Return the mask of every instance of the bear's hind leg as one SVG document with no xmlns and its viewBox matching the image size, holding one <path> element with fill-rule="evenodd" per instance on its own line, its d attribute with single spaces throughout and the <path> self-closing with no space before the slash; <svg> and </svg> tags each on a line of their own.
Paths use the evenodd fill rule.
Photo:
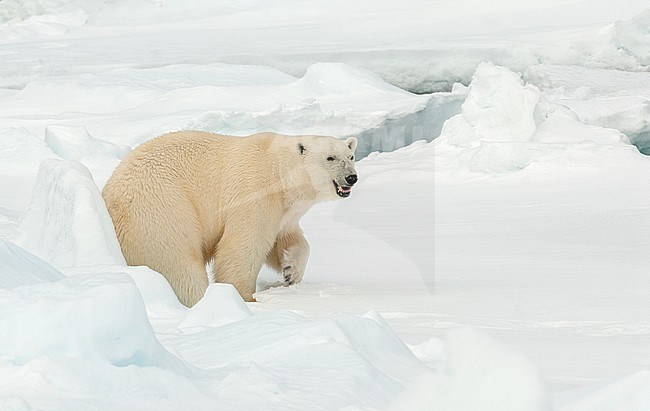
<svg viewBox="0 0 650 411">
<path fill-rule="evenodd" d="M 208 286 L 208 275 L 202 258 L 189 258 L 187 259 L 169 259 L 166 261 L 161 261 L 164 271 L 160 271 L 170 284 L 174 292 L 182 304 L 188 307 L 192 307 L 203 297 Z"/>
<path fill-rule="evenodd" d="M 255 241 L 243 241 L 232 237 L 230 238 L 222 238 L 217 246 L 217 250 L 214 257 L 214 278 L 216 282 L 232 284 L 237 290 L 243 299 L 248 302 L 256 301 L 253 296 L 256 290 L 257 277 L 263 263 L 264 257 L 267 254 L 263 247 L 249 247 Z"/>
<path fill-rule="evenodd" d="M 201 236 L 199 220 L 192 209 L 182 203 L 174 204 L 167 202 L 160 204 L 156 201 L 182 198 L 180 193 L 167 187 L 167 191 L 162 190 L 155 196 L 139 196 L 123 210 L 116 211 L 112 214 L 121 213 L 129 217 L 121 220 L 112 215 L 121 249 L 127 262 L 130 266 L 146 265 L 164 276 L 182 304 L 191 307 L 203 297 L 208 285 L 208 278 L 204 260 L 201 251 Z"/>
</svg>

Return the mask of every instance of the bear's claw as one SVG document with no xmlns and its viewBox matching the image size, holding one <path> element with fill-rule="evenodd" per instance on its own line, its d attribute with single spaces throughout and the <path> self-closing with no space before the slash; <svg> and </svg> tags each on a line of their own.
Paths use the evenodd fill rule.
<svg viewBox="0 0 650 411">
<path fill-rule="evenodd" d="M 294 267 L 290 265 L 283 268 L 283 274 L 286 286 L 287 285 L 293 285 L 297 282 L 294 279 L 294 275 L 292 271 L 288 272 Z"/>
<path fill-rule="evenodd" d="M 307 261 L 308 253 L 308 249 L 292 246 L 284 251 L 281 263 L 283 277 L 285 281 L 285 285 L 293 285 L 299 283 L 302 279 Z"/>
</svg>

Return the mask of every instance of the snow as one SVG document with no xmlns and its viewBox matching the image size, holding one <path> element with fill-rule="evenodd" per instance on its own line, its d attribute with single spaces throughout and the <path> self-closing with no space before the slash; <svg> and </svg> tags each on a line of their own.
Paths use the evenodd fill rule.
<svg viewBox="0 0 650 411">
<path fill-rule="evenodd" d="M 549 405 L 540 375 L 536 368 L 524 355 L 507 350 L 483 334 L 471 329 L 459 329 L 450 332 L 447 341 L 446 361 L 441 371 L 422 380 L 393 405 L 393 410 L 414 409 L 426 409 L 434 404 L 436 409 L 451 410 L 543 410 L 548 409 Z"/>
<path fill-rule="evenodd" d="M 528 85 L 523 85 L 517 74 L 505 68 L 495 66 L 490 63 L 482 63 L 477 69 L 469 88 L 468 96 L 462 106 L 462 113 L 453 117 L 445 124 L 443 133 L 439 141 L 446 141 L 451 144 L 471 146 L 478 140 L 515 142 L 520 141 L 530 141 L 536 128 L 534 116 L 537 105 L 539 101 L 540 93 L 536 87 Z"/>
<path fill-rule="evenodd" d="M 218 327 L 245 319 L 252 315 L 250 310 L 239 296 L 236 290 L 231 284 L 220 284 L 216 283 L 209 286 L 205 293 L 205 296 L 194 306 L 189 311 L 187 315 L 179 325 L 180 328 L 187 332 L 193 328 L 200 327 Z"/>
<path fill-rule="evenodd" d="M 522 72 L 529 65 L 543 63 L 588 65 L 593 67 L 642 70 L 644 21 L 640 15 L 648 5 L 644 0 L 629 0 L 613 5 L 608 0 L 595 0 L 588 3 L 575 0 L 551 0 L 542 4 L 507 0 L 492 1 L 489 6 L 480 7 L 472 0 L 449 2 L 410 1 L 408 7 L 396 7 L 393 1 L 362 0 L 353 2 L 334 0 L 324 4 L 307 1 L 283 0 L 270 3 L 255 1 L 215 1 L 193 0 L 191 8 L 181 0 L 151 1 L 143 0 L 102 2 L 94 0 L 77 0 L 70 2 L 5 0 L 0 8 L 0 19 L 6 21 L 0 40 L 7 45 L 6 50 L 20 65 L 7 67 L 2 73 L 20 77 L 34 71 L 89 71 L 92 63 L 124 67 L 159 67 L 177 63 L 204 64 L 219 62 L 273 67 L 299 78 L 316 62 L 340 62 L 372 70 L 390 83 L 410 91 L 425 92 L 449 90 L 454 82 L 468 83 L 476 67 L 485 60 Z M 48 42 L 29 49 L 21 48 L 18 43 L 35 39 L 57 40 L 64 38 L 71 47 L 51 49 Z M 83 61 L 81 65 L 69 63 Z"/>
<path fill-rule="evenodd" d="M 626 134 L 632 143 L 636 145 L 641 152 L 647 153 L 650 146 L 650 124 L 649 120 L 650 106 L 650 80 L 647 73 L 638 73 L 573 66 L 558 66 L 540 65 L 528 68 L 525 75 L 527 81 L 539 87 L 547 100 L 569 108 L 583 122 L 595 126 L 614 128 Z"/>
<path fill-rule="evenodd" d="M 62 274 L 45 262 L 12 243 L 5 240 L 1 240 L 0 245 L 0 261 L 2 264 L 2 270 L 0 273 L 0 288 L 12 288 L 20 286 L 37 284 L 42 282 L 55 281 L 64 278 Z"/>
<path fill-rule="evenodd" d="M 650 10 L 647 10 L 628 21 L 622 21 L 616 22 L 614 29 L 614 40 L 619 48 L 637 59 L 640 64 L 646 66 L 650 65 Z"/>
<path fill-rule="evenodd" d="M 235 135 L 246 135 L 261 131 L 274 131 L 287 134 L 328 134 L 344 136 L 360 134 L 359 159 L 376 150 L 391 150 L 418 139 L 431 140 L 438 135 L 422 131 L 429 128 L 439 130 L 449 115 L 456 113 L 464 96 L 462 92 L 423 96 L 414 95 L 392 86 L 371 72 L 339 63 L 317 63 L 310 67 L 302 78 L 298 79 L 267 67 L 219 64 L 201 66 L 181 65 L 140 69 L 109 69 L 105 72 L 76 74 L 63 72 L 44 76 L 32 81 L 22 79 L 14 81 L 29 81 L 26 86 L 10 84 L 11 80 L 6 80 L 5 87 L 17 87 L 21 89 L 11 95 L 13 104 L 1 107 L 0 128 L 20 126 L 35 136 L 46 136 L 46 141 L 59 156 L 69 159 L 82 159 L 90 153 L 123 157 L 126 145 L 134 146 L 164 132 L 189 128 Z M 409 130 L 410 135 L 400 141 L 381 137 L 382 133 L 394 134 L 402 130 Z M 68 119 L 68 112 L 80 113 Z M 128 115 L 131 121 L 125 123 L 123 115 Z"/>
<path fill-rule="evenodd" d="M 128 274 L 113 273 L 79 273 L 58 281 L 2 290 L 1 325 L 8 335 L 0 344 L 3 355 L 0 373 L 9 373 L 23 365 L 22 373 L 39 373 L 38 369 L 57 367 L 55 375 L 47 379 L 39 378 L 25 386 L 20 378 L 1 388 L 0 393 L 29 397 L 29 404 L 38 408 L 81 407 L 95 409 L 124 406 L 149 408 L 153 404 L 172 410 L 180 403 L 175 392 L 190 394 L 185 403 L 189 409 L 206 407 L 208 397 L 213 403 L 232 404 L 247 408 L 263 404 L 271 408 L 301 408 L 309 404 L 376 406 L 386 403 L 414 376 L 426 373 L 426 369 L 387 325 L 368 318 L 354 317 L 337 319 L 307 320 L 298 315 L 284 312 L 253 316 L 231 286 L 211 286 L 206 300 L 191 309 L 171 310 L 163 322 L 149 311 L 152 299 L 142 299 L 138 287 L 150 284 L 144 281 L 134 282 Z M 93 404 L 95 387 L 103 378 L 79 380 L 78 372 L 92 369 L 110 372 L 99 396 Z M 210 302 L 218 302 L 219 315 L 228 322 L 219 321 L 207 314 L 214 312 Z M 64 397 L 55 390 L 64 388 L 72 395 Z M 167 383 L 159 388 L 154 384 L 160 377 Z M 169 320 L 174 314 L 179 322 L 170 327 Z M 36 390 L 37 394 L 26 394 L 25 389 Z M 141 388 L 140 399 L 132 396 Z M 168 384 L 177 384 L 170 393 Z M 300 389 L 317 385 L 320 389 Z"/>
<path fill-rule="evenodd" d="M 646 155 L 650 146 L 649 12 L 646 2 L 552 0 L 542 3 L 500 0 L 484 5 L 468 0 L 440 2 L 346 1 L 193 1 L 5 0 L 0 2 L 0 370 L 0 409 L 433 409 L 645 409 L 650 407 L 647 270 L 650 164 Z M 301 221 L 312 251 L 304 282 L 285 288 L 267 268 L 260 275 L 255 303 L 244 303 L 231 285 L 211 284 L 202 300 L 190 310 L 179 303 L 163 276 L 148 268 L 126 266 L 99 190 L 128 151 L 162 132 L 190 128 L 239 135 L 268 130 L 291 134 L 357 135 L 360 182 L 349 199 L 317 205 Z"/>
<path fill-rule="evenodd" d="M 100 192 L 95 184 L 91 173 L 83 164 L 76 161 L 46 160 L 41 163 L 32 196 L 32 203 L 22 218 L 13 242 L 57 267 L 72 267 L 95 264 L 126 264 L 119 247 L 112 223 Z"/>
<path fill-rule="evenodd" d="M 646 407 L 650 398 L 650 387 L 648 377 L 648 371 L 641 371 L 632 375 L 610 384 L 605 384 L 598 387 L 585 390 L 579 393 L 568 393 L 565 395 L 558 396 L 554 404 L 558 409 L 573 410 L 584 410 L 635 409 L 642 409 Z"/>
<path fill-rule="evenodd" d="M 0 346 L 5 360 L 17 365 L 24 364 L 37 357 L 41 356 L 81 358 L 89 362 L 106 362 L 120 367 L 132 364 L 143 366 L 155 366 L 163 368 L 180 367 L 180 362 L 163 349 L 154 334 L 135 284 L 126 276 L 113 275 L 99 276 L 87 276 L 79 275 L 51 283 L 45 283 L 2 291 L 2 329 L 6 332 Z"/>
<path fill-rule="evenodd" d="M 541 97 L 541 92 L 536 86 L 524 83 L 520 75 L 505 68 L 484 62 L 478 68 L 469 86 L 469 91 L 460 113 L 449 119 L 444 125 L 440 137 L 434 140 L 443 160 L 437 163 L 437 169 L 443 174 L 452 167 L 472 172 L 493 173 L 505 173 L 523 169 L 534 163 L 562 165 L 573 168 L 577 166 L 597 166 L 601 160 L 602 152 L 609 152 L 611 156 L 622 156 L 621 161 L 632 161 L 639 158 L 638 151 L 630 145 L 628 137 L 618 130 L 594 126 L 582 123 L 576 114 L 562 106 L 548 102 Z"/>
<path fill-rule="evenodd" d="M 70 160 L 78 160 L 90 156 L 106 156 L 121 159 L 127 155 L 132 149 L 128 146 L 120 146 L 110 142 L 93 138 L 84 127 L 77 127 L 50 125 L 46 127 L 44 140 L 53 151 L 62 158 Z"/>
</svg>

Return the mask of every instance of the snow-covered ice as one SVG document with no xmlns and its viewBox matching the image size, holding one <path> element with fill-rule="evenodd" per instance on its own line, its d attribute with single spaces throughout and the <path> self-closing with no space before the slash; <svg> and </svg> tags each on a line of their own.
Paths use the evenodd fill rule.
<svg viewBox="0 0 650 411">
<path fill-rule="evenodd" d="M 72 267 L 96 264 L 126 264 L 120 250 L 111 220 L 99 190 L 95 184 L 92 176 L 84 165 L 76 161 L 46 160 L 41 163 L 32 197 L 32 202 L 22 218 L 13 241 L 18 245 L 58 267 Z"/>
<path fill-rule="evenodd" d="M 577 166 L 597 166 L 602 160 L 604 152 L 624 162 L 642 158 L 638 150 L 631 146 L 628 137 L 619 130 L 589 125 L 581 122 L 576 114 L 562 105 L 547 102 L 537 87 L 523 82 L 520 75 L 505 68 L 484 62 L 477 69 L 469 88 L 468 95 L 459 113 L 451 118 L 444 124 L 440 137 L 435 140 L 439 155 L 437 169 L 443 175 L 453 167 L 477 172 L 498 173 L 520 170 L 534 163 L 561 165 L 573 168 Z"/>
<path fill-rule="evenodd" d="M 242 320 L 251 316 L 251 312 L 242 299 L 238 298 L 238 294 L 235 288 L 229 284 L 220 284 L 216 283 L 210 285 L 201 301 L 191 308 L 183 320 L 179 325 L 179 328 L 190 330 L 196 327 L 213 328 Z"/>
<path fill-rule="evenodd" d="M 46 143 L 56 154 L 62 158 L 70 160 L 79 160 L 83 158 L 97 156 L 107 156 L 121 159 L 127 155 L 130 151 L 130 146 L 121 146 L 105 141 L 93 138 L 84 127 L 77 127 L 50 125 L 46 127 L 44 139 Z"/>
<path fill-rule="evenodd" d="M 60 280 L 65 277 L 53 267 L 32 254 L 10 242 L 1 239 L 0 246 L 1 253 L 0 261 L 2 264 L 2 270 L 0 273 L 0 286 L 3 288 L 12 288 L 20 286 L 36 284 L 43 282 Z"/>
<path fill-rule="evenodd" d="M 582 122 L 592 125 L 617 129 L 627 135 L 631 142 L 637 146 L 641 152 L 648 154 L 650 147 L 650 79 L 647 72 L 627 72 L 604 69 L 598 69 L 575 66 L 560 66 L 541 65 L 530 67 L 525 74 L 526 80 L 540 88 L 547 100 L 569 108 Z"/>
<path fill-rule="evenodd" d="M 0 410 L 112 409 L 512 409 L 609 410 L 650 408 L 650 315 L 646 254 L 650 246 L 650 159 L 639 152 L 650 153 L 650 10 L 645 1 L 492 1 L 342 1 L 193 1 L 1 0 L 0 11 Z M 116 165 L 134 147 L 163 132 L 189 128 L 239 135 L 262 131 L 358 136 L 359 183 L 350 199 L 315 206 L 301 221 L 313 253 L 303 283 L 282 288 L 276 275 L 265 269 L 260 276 L 255 303 L 244 303 L 231 285 L 211 284 L 203 300 L 190 310 L 179 303 L 164 278 L 147 267 L 126 267 L 100 191 Z"/>
</svg>

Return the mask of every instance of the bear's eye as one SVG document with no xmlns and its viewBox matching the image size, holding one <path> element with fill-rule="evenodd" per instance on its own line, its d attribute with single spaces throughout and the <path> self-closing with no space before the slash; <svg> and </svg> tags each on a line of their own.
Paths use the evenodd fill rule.
<svg viewBox="0 0 650 411">
<path fill-rule="evenodd" d="M 350 156 L 350 160 L 354 160 L 354 156 Z"/>
<path fill-rule="evenodd" d="M 332 156 L 328 156 L 330 157 L 327 157 L 327 161 L 334 161 L 335 159 L 336 158 Z"/>
</svg>

